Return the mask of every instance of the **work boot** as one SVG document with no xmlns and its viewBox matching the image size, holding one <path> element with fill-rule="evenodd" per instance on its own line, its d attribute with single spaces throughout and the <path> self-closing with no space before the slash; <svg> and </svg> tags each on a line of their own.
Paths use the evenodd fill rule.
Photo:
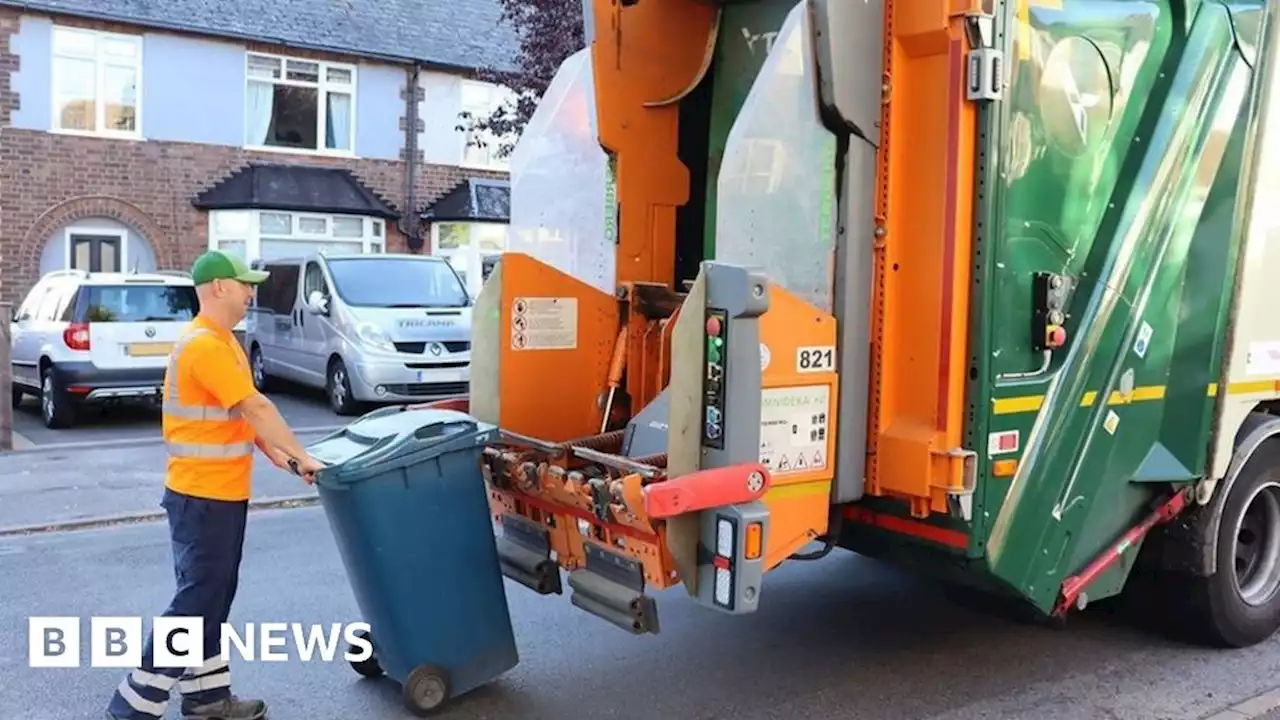
<svg viewBox="0 0 1280 720">
<path fill-rule="evenodd" d="M 193 705 L 190 701 L 184 699 L 182 706 L 183 717 L 187 720 L 260 720 L 266 716 L 267 708 L 265 702 L 258 700 L 242 700 L 232 696 L 220 701 L 198 706 Z"/>
</svg>

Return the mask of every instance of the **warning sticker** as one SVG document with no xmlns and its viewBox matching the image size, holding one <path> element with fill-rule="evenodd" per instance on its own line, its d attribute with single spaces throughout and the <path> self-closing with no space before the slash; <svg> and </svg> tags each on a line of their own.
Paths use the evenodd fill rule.
<svg viewBox="0 0 1280 720">
<path fill-rule="evenodd" d="M 563 298 L 521 297 L 514 300 L 512 306 L 511 329 L 512 334 L 511 347 L 516 350 L 574 349 L 577 345 L 577 299 L 570 297 Z"/>
<path fill-rule="evenodd" d="M 827 384 L 789 388 L 767 389 L 762 392 L 760 461 L 775 474 L 781 474 L 822 470 L 827 467 L 827 453 L 829 426 L 830 388 Z"/>
</svg>

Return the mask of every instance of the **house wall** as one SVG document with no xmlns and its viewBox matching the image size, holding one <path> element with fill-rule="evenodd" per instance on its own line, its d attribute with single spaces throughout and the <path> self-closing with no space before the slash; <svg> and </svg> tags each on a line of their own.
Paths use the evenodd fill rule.
<svg viewBox="0 0 1280 720">
<path fill-rule="evenodd" d="M 72 222 L 122 227 L 129 233 L 130 265 L 150 257 L 157 268 L 184 269 L 207 247 L 208 216 L 191 205 L 192 198 L 250 161 L 347 168 L 396 208 L 414 220 L 423 207 L 469 176 L 504 177 L 500 170 L 459 168 L 463 153 L 457 118 L 444 108 L 461 106 L 446 96 L 451 83 L 425 71 L 419 87 L 436 89 L 420 93 L 420 162 L 415 173 L 413 206 L 406 209 L 404 144 L 406 68 L 252 43 L 240 44 L 199 37 L 144 31 L 113 23 L 58 19 L 62 24 L 143 35 L 138 118 L 141 139 L 104 138 L 50 131 L 54 114 L 51 18 L 0 8 L 0 299 L 17 303 L 42 272 L 53 269 L 62 250 L 63 229 Z M 245 149 L 245 52 L 250 51 L 357 64 L 353 155 Z M 406 251 L 404 235 L 388 224 L 388 251 Z"/>
</svg>

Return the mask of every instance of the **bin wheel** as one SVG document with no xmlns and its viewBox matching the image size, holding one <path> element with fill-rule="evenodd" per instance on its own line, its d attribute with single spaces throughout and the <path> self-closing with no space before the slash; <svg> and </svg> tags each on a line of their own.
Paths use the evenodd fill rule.
<svg viewBox="0 0 1280 720">
<path fill-rule="evenodd" d="M 357 661 L 350 661 L 351 666 L 355 672 L 364 677 L 375 678 L 380 677 L 385 673 L 378 660 L 376 652 L 376 646 L 374 646 L 374 650 L 370 657 L 366 659 Z M 361 630 L 357 634 L 358 637 L 372 645 L 373 641 L 369 632 Z M 355 653 L 360 650 L 353 643 L 349 648 L 349 652 Z"/>
<path fill-rule="evenodd" d="M 443 669 L 430 665 L 422 665 L 411 671 L 403 686 L 403 698 L 406 707 L 417 716 L 424 717 L 441 707 L 449 698 L 451 690 L 447 673 Z"/>
</svg>

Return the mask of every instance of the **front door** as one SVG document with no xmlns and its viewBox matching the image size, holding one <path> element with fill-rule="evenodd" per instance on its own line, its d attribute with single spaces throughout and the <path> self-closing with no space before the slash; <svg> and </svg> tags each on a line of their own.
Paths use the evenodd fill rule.
<svg viewBox="0 0 1280 720">
<path fill-rule="evenodd" d="M 121 240 L 120 236 L 79 234 L 72 234 L 70 238 L 71 268 L 93 272 L 121 272 Z"/>
</svg>

